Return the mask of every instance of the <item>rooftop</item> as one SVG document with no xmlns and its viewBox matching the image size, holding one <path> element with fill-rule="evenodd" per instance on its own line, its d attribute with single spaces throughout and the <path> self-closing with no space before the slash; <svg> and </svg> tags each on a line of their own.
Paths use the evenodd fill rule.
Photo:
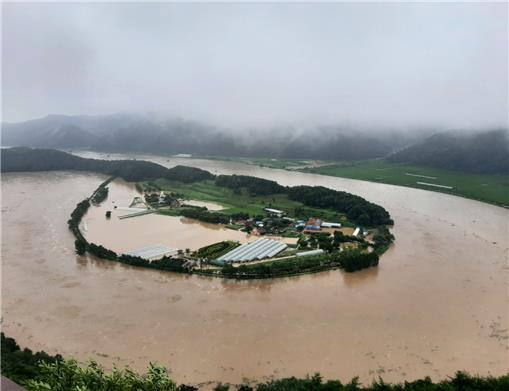
<svg viewBox="0 0 509 391">
<path fill-rule="evenodd" d="M 136 256 L 147 259 L 151 260 L 152 259 L 157 259 L 161 258 L 166 255 L 171 255 L 176 253 L 179 251 L 176 249 L 170 248 L 166 246 L 162 245 L 152 245 L 148 246 L 145 246 L 136 250 L 131 251 L 126 253 L 127 255 Z"/>
</svg>

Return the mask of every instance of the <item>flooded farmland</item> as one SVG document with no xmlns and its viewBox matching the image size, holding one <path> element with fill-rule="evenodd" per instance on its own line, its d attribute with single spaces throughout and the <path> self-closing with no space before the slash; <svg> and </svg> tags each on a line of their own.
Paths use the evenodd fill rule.
<svg viewBox="0 0 509 391">
<path fill-rule="evenodd" d="M 4 174 L 2 180 L 2 272 L 3 330 L 18 340 L 21 345 L 83 360 L 93 358 L 107 366 L 126 365 L 142 370 L 153 360 L 170 367 L 177 382 L 202 383 L 217 380 L 235 382 L 320 372 L 327 378 L 346 380 L 358 375 L 364 383 L 381 375 L 386 381 L 400 381 L 428 375 L 435 379 L 443 378 L 460 369 L 482 374 L 502 374 L 508 369 L 508 210 L 474 201 L 422 190 L 250 166 L 233 162 L 147 157 L 163 165 L 187 164 L 203 168 L 215 173 L 253 175 L 276 180 L 285 185 L 321 185 L 358 194 L 387 208 L 394 219 L 396 242 L 382 258 L 379 267 L 351 274 L 335 271 L 289 278 L 247 282 L 221 280 L 139 269 L 74 254 L 74 238 L 67 228 L 66 222 L 76 203 L 89 195 L 106 177 L 94 174 L 62 172 Z M 129 250 L 150 238 L 173 247 L 177 240 L 194 246 L 213 230 L 222 239 L 222 229 L 166 216 L 150 215 L 123 220 L 140 228 L 135 234 L 119 225 L 115 216 L 107 223 L 103 209 L 94 207 L 86 217 L 88 238 L 120 251 Z M 131 185 L 115 181 L 115 200 L 133 195 Z M 243 240 L 245 234 L 227 229 L 229 235 L 242 235 L 237 240 Z"/>
<path fill-rule="evenodd" d="M 117 179 L 109 185 L 109 197 L 99 206 L 92 206 L 83 220 L 82 229 L 88 241 L 102 245 L 119 253 L 132 251 L 144 246 L 161 244 L 172 248 L 196 250 L 204 246 L 224 240 L 234 240 L 242 243 L 257 239 L 257 237 L 216 224 L 203 223 L 189 218 L 151 214 L 121 219 L 117 218 L 134 212 L 123 210 L 138 194 L 134 185 Z M 217 204 L 186 201 L 186 203 L 202 206 L 218 206 Z M 113 216 L 107 220 L 105 216 L 106 211 L 111 211 Z"/>
</svg>

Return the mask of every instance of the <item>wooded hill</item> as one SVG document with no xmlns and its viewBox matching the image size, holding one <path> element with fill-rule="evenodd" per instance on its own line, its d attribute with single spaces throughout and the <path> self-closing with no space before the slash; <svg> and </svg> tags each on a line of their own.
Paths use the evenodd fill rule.
<svg viewBox="0 0 509 391">
<path fill-rule="evenodd" d="M 435 134 L 422 142 L 398 152 L 388 157 L 387 160 L 391 162 L 423 166 L 481 174 L 509 174 L 509 131 L 500 129 L 487 132 L 477 133 L 460 131 Z"/>
<path fill-rule="evenodd" d="M 119 177 L 127 181 L 139 181 L 163 178 L 188 183 L 212 178 L 215 176 L 207 171 L 197 168 L 182 166 L 177 166 L 170 169 L 155 163 L 137 160 L 103 160 L 82 158 L 62 151 L 47 149 L 34 149 L 23 147 L 2 149 L 1 158 L 1 172 L 41 171 L 70 170 L 94 172 Z"/>
</svg>

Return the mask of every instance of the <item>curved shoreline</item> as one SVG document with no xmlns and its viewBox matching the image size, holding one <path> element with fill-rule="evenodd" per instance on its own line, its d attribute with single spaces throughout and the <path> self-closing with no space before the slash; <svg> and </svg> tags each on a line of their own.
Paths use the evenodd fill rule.
<svg viewBox="0 0 509 391">
<path fill-rule="evenodd" d="M 239 383 L 243 378 L 260 379 L 275 369 L 283 376 L 304 376 L 309 371 L 318 371 L 328 378 L 349 378 L 359 374 L 361 382 L 370 382 L 377 368 L 386 368 L 384 379 L 393 382 L 416 378 L 429 374 L 435 379 L 447 378 L 459 367 L 478 373 L 504 373 L 506 366 L 504 341 L 491 336 L 491 322 L 505 322 L 507 316 L 502 298 L 507 290 L 505 267 L 507 210 L 480 203 L 434 193 L 298 173 L 289 175 L 279 170 L 263 170 L 263 176 L 291 186 L 300 183 L 326 186 L 358 194 L 387 207 L 395 221 L 394 232 L 398 241 L 384 254 L 380 266 L 355 273 L 334 271 L 284 278 L 244 281 L 150 271 L 74 255 L 74 237 L 65 224 L 76 203 L 92 193 L 108 176 L 70 171 L 5 175 L 4 210 L 5 329 L 24 345 L 85 360 L 91 356 L 109 368 L 117 355 L 119 365 L 128 364 L 141 372 L 151 358 L 172 368 L 179 383 L 192 378 L 197 384 L 216 379 Z M 92 217 L 108 227 L 103 215 L 114 201 L 118 205 L 120 195 L 132 191 L 132 184 L 116 181 L 109 185 L 110 195 L 100 207 L 91 207 L 80 227 L 89 240 L 100 244 L 103 230 L 94 236 L 95 228 L 88 221 Z M 227 174 L 239 168 L 220 165 L 217 172 Z M 217 370 L 216 361 L 235 371 Z M 245 175 L 261 175 L 262 171 L 255 168 Z M 112 232 L 122 244 L 124 234 Z M 90 231 L 83 231 L 83 222 L 87 222 Z M 434 367 L 421 363 L 425 357 Z M 380 332 L 372 332 L 375 321 Z M 453 326 L 460 323 L 465 326 L 459 330 Z M 101 340 L 101 350 L 93 343 Z M 139 316 L 132 317 L 133 307 Z M 104 302 L 106 296 L 112 305 Z"/>
<path fill-rule="evenodd" d="M 449 192 L 441 191 L 414 186 L 407 186 L 386 182 L 375 181 L 347 176 L 330 175 L 310 170 L 293 170 L 284 168 L 274 167 L 253 163 L 246 162 L 241 159 L 223 159 L 219 157 L 207 156 L 177 157 L 135 152 L 133 153 L 125 153 L 116 152 L 106 153 L 89 150 L 73 150 L 70 153 L 76 156 L 85 157 L 91 157 L 103 159 L 118 159 L 127 160 L 127 155 L 130 158 L 137 158 L 151 161 L 159 164 L 164 165 L 168 158 L 179 161 L 179 164 L 184 164 L 185 161 L 191 162 L 196 161 L 201 161 L 222 162 L 235 164 L 263 169 L 277 170 L 285 172 L 307 174 L 317 175 L 327 178 L 334 178 L 351 181 L 357 181 L 361 183 L 366 183 L 391 186 L 399 188 L 417 190 L 445 195 L 467 200 L 479 202 L 487 205 L 501 207 L 499 208 L 508 209 L 509 205 L 498 203 L 458 194 L 454 194 Z M 425 166 L 421 168 L 427 169 Z"/>
<path fill-rule="evenodd" d="M 221 268 L 202 269 L 202 260 L 190 257 L 164 257 L 156 261 L 152 261 L 139 257 L 135 257 L 124 254 L 119 254 L 100 245 L 88 242 L 79 228 L 82 219 L 87 212 L 96 195 L 103 189 L 107 189 L 107 185 L 116 177 L 110 177 L 99 185 L 92 195 L 79 203 L 71 214 L 68 224 L 75 237 L 75 246 L 77 254 L 82 255 L 88 252 L 100 259 L 121 263 L 132 266 L 179 273 L 238 280 L 250 280 L 280 278 L 312 274 L 338 269 L 344 269 L 347 273 L 378 265 L 379 258 L 390 246 L 384 246 L 377 251 L 369 253 L 354 252 L 332 253 L 306 257 L 295 257 L 291 259 L 293 264 L 291 268 L 283 261 L 274 260 L 252 265 L 246 264 L 235 267 L 228 265 Z"/>
</svg>

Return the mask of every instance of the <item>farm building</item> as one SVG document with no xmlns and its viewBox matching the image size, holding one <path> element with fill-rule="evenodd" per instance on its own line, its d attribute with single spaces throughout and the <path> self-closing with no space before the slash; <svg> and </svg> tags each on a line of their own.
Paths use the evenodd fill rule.
<svg viewBox="0 0 509 391">
<path fill-rule="evenodd" d="M 316 250 L 312 250 L 301 252 L 299 252 L 295 255 L 298 257 L 310 256 L 315 255 L 319 255 L 324 253 L 324 250 L 322 249 L 314 249 Z"/>
<path fill-rule="evenodd" d="M 323 222 L 322 221 L 321 227 L 324 228 L 340 228 L 342 226 L 341 223 Z"/>
<path fill-rule="evenodd" d="M 304 228 L 304 232 L 317 232 L 321 231 L 322 222 L 320 219 L 316 219 L 310 218 L 306 223 Z"/>
<path fill-rule="evenodd" d="M 153 260 L 157 260 L 165 256 L 169 256 L 178 255 L 178 249 L 173 249 L 163 245 L 152 245 L 150 246 L 146 246 L 126 253 L 126 255 L 135 256 L 143 258 L 151 261 Z"/>
<path fill-rule="evenodd" d="M 269 208 L 264 208 L 264 212 L 265 210 L 269 215 L 279 217 L 285 216 L 283 215 L 287 214 L 283 211 L 275 209 Z"/>
<path fill-rule="evenodd" d="M 269 258 L 274 256 L 287 248 L 287 244 L 278 241 L 266 239 L 260 239 L 253 242 L 242 245 L 222 256 L 217 259 L 216 261 L 227 263 L 240 262 L 247 262 L 256 260 L 260 260 L 264 258 Z"/>
</svg>

